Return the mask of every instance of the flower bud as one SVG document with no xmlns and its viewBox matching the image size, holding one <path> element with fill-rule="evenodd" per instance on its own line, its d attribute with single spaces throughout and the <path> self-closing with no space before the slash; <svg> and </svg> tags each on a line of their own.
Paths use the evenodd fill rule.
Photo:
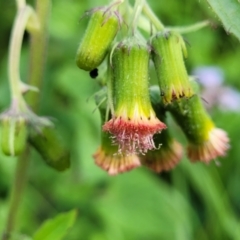
<svg viewBox="0 0 240 240">
<path fill-rule="evenodd" d="M 149 95 L 148 84 L 149 74 L 148 76 L 149 58 L 150 56 L 148 47 L 144 44 L 140 42 L 135 38 L 128 38 L 119 44 L 114 51 L 112 58 L 113 80 L 113 85 L 114 114 L 110 120 L 103 125 L 103 130 L 113 134 L 114 142 L 119 145 L 119 151 L 127 153 L 145 153 L 150 149 L 154 149 L 153 135 L 167 127 L 156 116 L 151 104 Z"/>
<path fill-rule="evenodd" d="M 171 103 L 174 99 L 178 99 L 182 97 L 192 97 L 193 93 L 191 86 L 189 82 L 189 78 L 184 63 L 183 54 L 186 58 L 187 53 L 185 43 L 181 35 L 177 33 L 173 32 L 159 32 L 152 38 L 151 43 L 153 50 L 153 59 L 157 75 L 162 97 L 165 104 Z"/>
<path fill-rule="evenodd" d="M 82 69 L 87 71 L 91 71 L 99 66 L 103 61 L 106 55 L 111 44 L 117 33 L 119 26 L 119 20 L 115 13 L 110 10 L 107 11 L 103 8 L 96 10 L 92 13 L 89 23 L 82 40 L 77 51 L 76 62 L 77 66 Z"/>
<path fill-rule="evenodd" d="M 4 116 L 1 120 L 2 131 L 1 132 L 1 147 L 4 154 L 11 156 L 17 156 L 21 154 L 24 150 L 26 146 L 27 132 L 28 134 L 27 128 L 27 124 L 26 119 L 22 116 L 18 115 L 20 116 Z"/>
<path fill-rule="evenodd" d="M 29 141 L 33 147 L 37 150 L 47 164 L 53 168 L 59 171 L 63 171 L 68 168 L 70 167 L 70 153 L 68 149 L 66 147 L 63 142 L 63 140 L 56 129 L 52 127 L 47 127 L 47 126 L 42 128 L 40 132 L 35 131 L 31 131 L 29 139 Z"/>
<path fill-rule="evenodd" d="M 221 129 L 216 128 L 213 122 L 203 106 L 200 98 L 198 95 L 194 95 L 188 99 L 183 99 L 176 101 L 168 106 L 171 112 L 175 119 L 182 129 L 186 136 L 189 142 L 188 147 L 188 156 L 191 161 L 202 161 L 206 163 L 213 159 L 220 156 L 225 156 L 226 152 L 229 147 L 229 140 L 226 132 Z"/>
</svg>

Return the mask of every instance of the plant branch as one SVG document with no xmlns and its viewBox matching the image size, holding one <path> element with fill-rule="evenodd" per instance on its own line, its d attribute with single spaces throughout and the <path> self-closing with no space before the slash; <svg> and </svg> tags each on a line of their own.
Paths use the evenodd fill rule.
<svg viewBox="0 0 240 240">
<path fill-rule="evenodd" d="M 177 32 L 181 34 L 184 34 L 200 30 L 200 29 L 210 25 L 210 21 L 206 20 L 207 21 L 204 21 L 194 24 L 188 26 L 180 27 L 167 27 L 166 30 L 176 31 Z"/>
</svg>

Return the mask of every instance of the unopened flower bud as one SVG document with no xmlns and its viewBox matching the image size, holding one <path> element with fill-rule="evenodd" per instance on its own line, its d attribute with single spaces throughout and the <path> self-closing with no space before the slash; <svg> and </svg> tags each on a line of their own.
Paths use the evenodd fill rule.
<svg viewBox="0 0 240 240">
<path fill-rule="evenodd" d="M 78 67 L 82 69 L 87 71 L 91 71 L 99 66 L 103 61 L 108 51 L 111 44 L 117 33 L 119 26 L 119 20 L 117 16 L 114 11 L 108 10 L 104 9 L 106 8 L 101 8 L 94 11 L 91 16 L 90 21 L 77 51 L 76 62 Z"/>
<path fill-rule="evenodd" d="M 1 132 L 1 147 L 4 154 L 11 156 L 17 156 L 21 154 L 24 150 L 26 146 L 27 132 L 28 134 L 26 119 L 22 116 L 18 115 L 14 116 L 10 116 L 5 115 L 1 120 L 2 131 Z"/>
<path fill-rule="evenodd" d="M 70 153 L 63 142 L 63 140 L 56 129 L 52 127 L 47 127 L 47 126 L 42 128 L 40 132 L 35 131 L 31 131 L 29 139 L 29 141 L 33 147 L 37 150 L 47 164 L 53 168 L 59 171 L 63 171 L 68 168 L 70 167 Z"/>
<path fill-rule="evenodd" d="M 173 32 L 168 32 L 159 32 L 152 38 L 151 43 L 153 50 L 153 59 L 158 79 L 162 97 L 165 104 L 171 103 L 174 99 L 178 99 L 182 97 L 192 97 L 193 93 L 191 86 L 189 82 L 189 78 L 186 70 L 183 57 L 187 55 L 185 43 L 181 35 L 177 33 Z"/>
<path fill-rule="evenodd" d="M 110 120 L 103 125 L 103 130 L 113 134 L 114 142 L 119 145 L 120 152 L 130 153 L 144 153 L 151 149 L 155 148 L 153 140 L 153 135 L 159 132 L 167 126 L 158 119 L 151 105 L 148 87 L 148 81 L 149 77 L 148 73 L 149 61 L 149 50 L 147 46 L 134 38 L 128 38 L 119 44 L 114 51 L 112 59 L 113 77 L 114 114 Z"/>
<path fill-rule="evenodd" d="M 188 156 L 191 161 L 202 161 L 206 163 L 220 156 L 225 156 L 226 152 L 229 147 L 229 139 L 226 132 L 221 129 L 215 127 L 213 122 L 208 114 L 204 108 L 200 98 L 198 95 L 194 95 L 188 99 L 183 99 L 176 101 L 172 104 L 169 105 L 169 109 L 187 137 L 189 143 L 188 146 Z"/>
</svg>

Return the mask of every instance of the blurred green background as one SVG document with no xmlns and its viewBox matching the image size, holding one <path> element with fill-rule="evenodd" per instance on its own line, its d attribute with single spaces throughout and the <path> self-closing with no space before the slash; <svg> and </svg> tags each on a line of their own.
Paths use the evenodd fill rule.
<svg viewBox="0 0 240 240">
<path fill-rule="evenodd" d="M 78 218 L 65 239 L 72 240 L 136 240 L 186 240 L 190 239 L 203 240 L 221 240 L 240 239 L 240 113 L 236 111 L 220 110 L 216 107 L 210 112 L 217 126 L 226 130 L 231 140 L 231 147 L 226 157 L 219 160 L 221 164 L 217 166 L 213 160 L 208 166 L 202 163 L 192 164 L 185 158 L 172 172 L 156 174 L 143 167 L 115 177 L 110 177 L 95 165 L 92 156 L 100 143 L 100 119 L 98 111 L 93 112 L 95 105 L 92 96 L 99 88 L 95 80 L 90 78 L 89 74 L 77 68 L 75 62 L 75 56 L 78 45 L 87 23 L 87 19 L 79 20 L 85 10 L 106 4 L 106 0 L 91 0 L 87 1 L 73 0 L 53 0 L 49 29 L 50 33 L 47 65 L 42 89 L 40 95 L 40 114 L 55 117 L 56 126 L 62 134 L 72 153 L 72 164 L 70 169 L 63 173 L 59 173 L 45 165 L 38 153 L 31 151 L 31 163 L 29 171 L 29 181 L 25 191 L 18 221 L 18 232 L 31 237 L 44 220 L 53 217 L 59 213 L 73 209 L 78 209 Z M 198 66 L 218 66 L 224 71 L 224 84 L 240 90 L 240 45 L 238 40 L 227 34 L 220 25 L 216 28 L 209 27 L 184 36 L 190 44 L 189 50 L 189 56 L 185 63 L 190 73 Z M 174 0 L 162 1 L 148 0 L 150 5 L 165 24 L 173 26 L 186 25 L 207 19 L 217 22 L 215 15 L 205 1 L 189 0 L 178 1 Z M 15 2 L 11 1 L 0 0 L 0 5 L 2 9 L 0 16 L 0 111 L 7 109 L 9 102 L 9 90 L 7 80 L 7 70 L 8 44 L 11 28 L 16 11 Z M 8 208 L 9 193 L 11 186 L 17 158 L 5 157 L 0 153 L 0 234 L 3 230 Z M 21 63 L 21 75 L 23 80 L 27 78 L 29 36 L 25 34 Z M 177 138 L 182 139 L 182 135 L 175 125 L 171 127 L 178 132 Z"/>
</svg>

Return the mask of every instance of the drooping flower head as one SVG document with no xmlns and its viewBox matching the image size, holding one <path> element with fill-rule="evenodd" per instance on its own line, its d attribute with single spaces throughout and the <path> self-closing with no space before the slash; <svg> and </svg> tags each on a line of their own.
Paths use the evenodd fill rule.
<svg viewBox="0 0 240 240">
<path fill-rule="evenodd" d="M 151 40 L 151 45 L 153 49 L 152 54 L 160 88 L 162 97 L 164 103 L 167 104 L 171 103 L 174 99 L 178 99 L 182 97 L 191 97 L 193 94 L 184 62 L 184 56 L 187 57 L 187 52 L 186 48 L 185 43 L 181 35 L 175 32 L 165 31 L 157 33 Z"/>
<path fill-rule="evenodd" d="M 156 172 L 168 171 L 175 167 L 181 159 L 183 154 L 183 148 L 181 144 L 176 140 L 172 136 L 169 129 L 164 129 L 161 133 L 154 136 L 154 142 L 158 149 L 150 150 L 145 154 L 141 156 L 141 163 Z M 159 88 L 153 85 L 150 89 L 151 100 L 152 104 L 157 116 L 161 116 L 161 117 L 166 123 L 166 110 L 160 100 L 160 95 Z"/>
<path fill-rule="evenodd" d="M 95 163 L 104 170 L 108 172 L 109 175 L 114 175 L 128 171 L 140 166 L 141 164 L 139 158 L 136 154 L 130 154 L 120 153 L 118 152 L 118 148 L 117 146 L 112 144 L 112 142 L 110 134 L 105 132 L 102 132 L 101 143 L 101 145 L 93 156 L 95 160 Z"/>
<path fill-rule="evenodd" d="M 115 143 L 119 145 L 119 151 L 126 153 L 133 153 L 137 152 L 144 153 L 156 147 L 153 141 L 153 135 L 159 132 L 167 126 L 158 119 L 151 105 L 148 87 L 148 81 L 149 77 L 148 73 L 149 57 L 149 49 L 145 44 L 132 37 L 125 40 L 118 45 L 114 51 L 112 56 L 113 82 L 112 84 L 113 88 L 113 96 L 114 110 L 112 118 L 103 125 L 103 130 L 112 134 Z"/>
<path fill-rule="evenodd" d="M 93 156 L 94 159 L 96 164 L 97 165 L 104 170 L 108 172 L 109 175 L 114 175 L 128 171 L 129 171 L 141 165 L 140 161 L 138 156 L 134 154 L 119 153 L 118 151 L 118 147 L 117 145 L 113 145 L 112 141 L 111 136 L 109 133 L 105 132 L 101 132 L 101 145 Z M 102 122 L 105 122 L 106 113 L 106 109 L 102 104 L 99 108 L 101 116 Z"/>
<path fill-rule="evenodd" d="M 189 159 L 193 162 L 198 161 L 202 161 L 207 163 L 216 158 L 225 155 L 227 150 L 229 147 L 229 139 L 226 132 L 222 129 L 216 128 L 214 124 L 204 107 L 199 96 L 196 94 L 188 99 L 183 99 L 176 101 L 170 106 L 170 110 L 176 120 L 182 129 L 186 136 L 189 142 L 188 147 L 188 155 Z"/>
</svg>

